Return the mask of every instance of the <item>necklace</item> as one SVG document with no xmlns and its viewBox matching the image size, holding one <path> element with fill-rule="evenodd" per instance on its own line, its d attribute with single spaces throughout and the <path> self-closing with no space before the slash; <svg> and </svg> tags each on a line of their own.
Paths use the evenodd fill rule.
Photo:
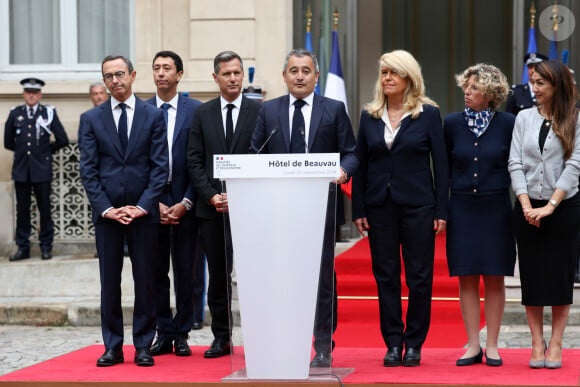
<svg viewBox="0 0 580 387">
<path fill-rule="evenodd" d="M 402 115 L 403 110 L 402 109 L 397 111 L 389 113 L 387 110 L 387 112 L 389 116 L 390 121 L 393 123 L 399 121 Z"/>
</svg>

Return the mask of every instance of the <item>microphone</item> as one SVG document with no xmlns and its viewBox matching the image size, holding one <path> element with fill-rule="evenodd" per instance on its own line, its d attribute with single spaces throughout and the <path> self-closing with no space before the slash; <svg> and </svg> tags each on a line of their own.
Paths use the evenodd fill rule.
<svg viewBox="0 0 580 387">
<path fill-rule="evenodd" d="M 276 134 L 279 130 L 278 128 L 274 128 L 271 132 L 270 134 L 264 142 L 262 146 L 260 147 L 256 153 L 256 154 L 260 154 L 264 148 L 269 142 L 275 133 Z"/>
</svg>

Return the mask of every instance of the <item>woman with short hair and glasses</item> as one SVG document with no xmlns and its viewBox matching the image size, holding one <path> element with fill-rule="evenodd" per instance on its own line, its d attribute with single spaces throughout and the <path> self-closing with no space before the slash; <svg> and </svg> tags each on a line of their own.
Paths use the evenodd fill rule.
<svg viewBox="0 0 580 387">
<path fill-rule="evenodd" d="M 456 362 L 457 367 L 482 363 L 483 353 L 479 339 L 480 309 L 480 297 L 479 286 L 482 279 L 485 289 L 484 311 L 487 328 L 487 337 L 485 356 L 487 366 L 499 366 L 503 363 L 498 351 L 498 339 L 505 303 L 505 293 L 504 276 L 513 276 L 515 263 L 515 243 L 512 224 L 512 206 L 510 192 L 510 177 L 507 169 L 510 145 L 515 118 L 513 114 L 496 111 L 500 104 L 506 99 L 509 88 L 506 77 L 497 67 L 487 64 L 476 64 L 456 76 L 457 85 L 463 90 L 465 107 L 464 111 L 449 114 L 444 120 L 444 128 L 450 171 L 450 185 L 449 216 L 447 228 L 447 257 L 450 276 L 457 276 L 459 280 L 459 293 L 462 315 L 468 338 L 468 349 Z"/>
</svg>

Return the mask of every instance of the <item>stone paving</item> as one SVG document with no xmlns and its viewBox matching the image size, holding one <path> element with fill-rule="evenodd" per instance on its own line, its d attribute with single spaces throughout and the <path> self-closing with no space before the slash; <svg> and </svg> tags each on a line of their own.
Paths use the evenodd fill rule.
<svg viewBox="0 0 580 387">
<path fill-rule="evenodd" d="M 42 327 L 2 325 L 0 329 L 0 375 L 8 373 L 91 345 L 102 345 L 102 341 L 100 327 L 73 327 L 69 326 L 57 327 Z M 499 348 L 529 348 L 531 343 L 528 327 L 521 325 L 508 325 L 501 328 Z M 206 326 L 202 330 L 190 331 L 189 345 L 196 345 L 209 346 L 213 338 L 210 327 Z M 569 326 L 566 331 L 564 341 L 565 348 L 580 348 L 580 326 Z M 242 342 L 240 328 L 235 328 L 234 333 L 234 339 L 237 345 Z M 125 327 L 126 344 L 131 344 L 131 332 L 130 327 Z M 480 342 L 485 345 L 486 331 L 485 327 L 480 333 Z M 550 327 L 546 326 L 546 339 L 550 334 Z"/>
</svg>

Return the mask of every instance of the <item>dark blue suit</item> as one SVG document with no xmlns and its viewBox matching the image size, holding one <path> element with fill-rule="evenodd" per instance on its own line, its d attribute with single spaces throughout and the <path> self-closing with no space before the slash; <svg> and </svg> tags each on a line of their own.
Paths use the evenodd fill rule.
<svg viewBox="0 0 580 387">
<path fill-rule="evenodd" d="M 16 243 L 20 249 L 29 250 L 29 241 L 31 226 L 30 221 L 31 189 L 34 191 L 40 215 L 40 232 L 39 236 L 41 249 L 46 250 L 52 249 L 54 233 L 54 227 L 51 217 L 50 197 L 52 176 L 52 154 L 68 144 L 68 138 L 55 110 L 51 107 L 39 104 L 32 118 L 28 118 L 27 111 L 27 105 L 21 105 L 13 109 L 5 123 L 4 144 L 6 149 L 14 151 L 14 160 L 12 168 L 12 178 L 15 183 L 17 210 Z M 48 128 L 54 137 L 55 141 L 51 142 L 51 134 L 46 129 L 37 129 L 36 121 L 40 118 L 45 120 L 49 117 L 48 109 L 53 109 L 52 121 L 48 124 Z"/>
<path fill-rule="evenodd" d="M 337 304 L 336 275 L 334 271 L 334 243 L 336 231 L 336 226 L 344 224 L 344 208 L 341 195 L 337 188 L 336 184 L 331 184 L 322 255 L 314 333 L 315 339 L 314 345 L 317 352 L 330 351 L 334 345 L 332 335 L 337 325 Z M 356 172 L 359 162 L 356 152 L 356 143 L 349 117 L 342 102 L 314 94 L 312 110 L 307 144 L 309 153 L 340 153 L 340 163 L 349 178 Z M 279 129 L 278 133 L 273 135 L 261 153 L 290 153 L 289 95 L 286 95 L 263 103 L 252 139 L 252 152 L 256 153 L 269 137 L 273 129 Z M 337 202 L 335 207 L 335 197 Z M 336 216 L 334 211 L 336 206 Z"/>
<path fill-rule="evenodd" d="M 166 131 L 162 111 L 136 98 L 134 115 L 126 151 L 123 152 L 111 108 L 111 99 L 85 113 L 80 125 L 79 141 L 81 145 L 80 170 L 82 182 L 92 206 L 100 268 L 101 290 L 101 320 L 104 343 L 107 350 L 120 350 L 123 344 L 123 323 L 121 303 L 121 274 L 123 263 L 123 244 L 126 236 L 130 254 L 135 285 L 135 298 L 133 320 L 133 342 L 136 348 L 150 348 L 155 334 L 155 264 L 157 257 L 159 218 L 159 199 L 168 178 L 168 161 Z M 134 219 L 128 226 L 100 215 L 110 207 L 119 208 L 127 205 L 137 206 L 147 211 L 147 215 Z"/>
<path fill-rule="evenodd" d="M 203 252 L 196 262 L 198 225 L 195 216 L 195 209 L 193 208 L 184 214 L 177 225 L 160 225 L 159 234 L 159 251 L 157 259 L 156 284 L 157 327 L 158 336 L 171 339 L 180 336 L 186 336 L 190 330 L 193 322 L 194 312 L 194 300 L 193 296 L 195 264 L 203 266 Z M 179 94 L 172 145 L 172 160 L 171 183 L 167 185 L 159 201 L 170 207 L 186 198 L 195 205 L 195 193 L 187 169 L 187 149 L 189 132 L 195 110 L 202 102 Z M 168 275 L 170 267 L 170 256 L 172 261 L 176 306 L 176 315 L 172 313 L 170 305 L 170 280 Z M 156 107 L 156 96 L 146 101 Z M 203 276 L 205 269 L 201 267 L 201 286 L 203 287 Z"/>
<path fill-rule="evenodd" d="M 529 108 L 536 105 L 537 101 L 534 94 L 533 98 L 530 92 L 529 84 L 525 83 L 526 84 L 514 85 L 512 86 L 506 103 L 506 107 L 505 111 L 513 114 L 517 115 L 521 110 Z"/>
<path fill-rule="evenodd" d="M 353 202 L 353 219 L 367 218 L 370 228 L 368 233 L 373 264 L 373 272 L 377 283 L 382 334 L 387 347 L 402 347 L 403 343 L 409 348 L 421 347 L 426 337 L 430 322 L 435 234 L 433 230 L 433 220 L 447 218 L 448 168 L 444 138 L 439 110 L 432 105 L 423 105 L 423 110 L 415 120 L 408 115 L 402 122 L 391 148 L 387 147 L 384 136 L 385 124 L 381 119 L 376 119 L 365 111 L 361 114 L 357 150 L 361 162 L 359 170 L 353 178 L 352 198 Z M 405 266 L 406 282 L 409 289 L 409 304 L 405 326 L 402 320 L 401 291 L 401 248 Z"/>
</svg>

